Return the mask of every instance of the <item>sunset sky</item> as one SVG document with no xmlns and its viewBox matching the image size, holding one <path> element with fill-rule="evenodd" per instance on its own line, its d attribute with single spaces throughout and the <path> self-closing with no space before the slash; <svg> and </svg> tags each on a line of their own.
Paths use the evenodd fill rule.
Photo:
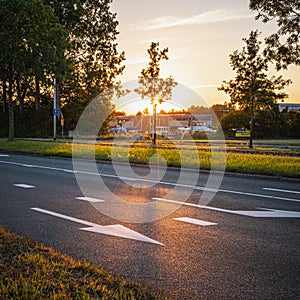
<svg viewBox="0 0 300 300">
<path fill-rule="evenodd" d="M 125 51 L 126 58 L 124 75 L 120 78 L 123 82 L 136 80 L 140 73 L 141 69 L 146 67 L 149 61 L 147 51 L 151 42 L 159 42 L 161 50 L 165 47 L 169 47 L 169 60 L 161 63 L 161 77 L 167 77 L 171 75 L 177 82 L 193 90 L 210 106 L 216 103 L 222 104 L 229 98 L 222 92 L 217 91 L 217 87 L 221 85 L 222 81 L 234 78 L 235 74 L 232 70 L 229 63 L 229 55 L 236 50 L 241 50 L 243 44 L 242 38 L 248 37 L 251 30 L 258 30 L 262 32 L 261 39 L 277 30 L 277 26 L 275 22 L 265 24 L 254 19 L 256 13 L 249 10 L 249 0 L 212 0 L 208 1 L 200 0 L 113 0 L 112 11 L 117 13 L 117 18 L 119 22 L 119 29 L 118 42 L 120 51 Z M 300 68 L 292 66 L 289 70 L 280 72 L 285 78 L 291 78 L 294 83 L 285 90 L 291 96 L 285 102 L 300 103 Z M 184 99 L 181 105 L 187 108 L 191 105 L 203 105 L 194 99 Z M 143 107 L 136 104 L 126 107 L 126 112 L 135 113 Z"/>
</svg>

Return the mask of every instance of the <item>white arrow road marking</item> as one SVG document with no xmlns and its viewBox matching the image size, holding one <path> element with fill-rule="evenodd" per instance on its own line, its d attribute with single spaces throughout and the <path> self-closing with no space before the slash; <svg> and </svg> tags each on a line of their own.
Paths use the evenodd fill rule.
<svg viewBox="0 0 300 300">
<path fill-rule="evenodd" d="M 103 202 L 106 200 L 103 200 L 90 197 L 76 197 L 77 200 L 80 200 L 94 203 Z"/>
<path fill-rule="evenodd" d="M 294 211 L 287 211 L 271 209 L 262 208 L 258 208 L 258 209 L 262 209 L 262 211 L 240 211 L 230 210 L 212 207 L 206 206 L 190 203 L 177 201 L 168 199 L 160 198 L 151 198 L 154 200 L 167 202 L 172 204 L 189 206 L 199 208 L 211 210 L 221 212 L 252 217 L 260 218 L 300 218 L 300 212 Z"/>
<path fill-rule="evenodd" d="M 300 193 L 299 191 L 287 190 L 282 189 L 268 188 L 262 188 L 265 190 L 273 191 L 277 192 L 281 192 L 290 193 L 300 194 Z"/>
<path fill-rule="evenodd" d="M 14 184 L 14 186 L 27 189 L 31 188 L 35 188 L 36 187 L 31 185 L 25 184 L 23 184 L 19 183 L 21 184 Z"/>
<path fill-rule="evenodd" d="M 113 225 L 101 226 L 98 225 L 94 227 L 84 228 L 80 228 L 80 230 L 88 231 L 102 234 L 111 235 L 124 238 L 136 240 L 160 245 L 164 245 L 163 244 L 148 237 L 132 230 L 119 224 L 118 224 Z"/>
<path fill-rule="evenodd" d="M 88 231 L 108 235 L 119 237 L 136 240 L 160 245 L 164 245 L 163 244 L 157 241 L 139 233 L 132 230 L 124 226 L 118 224 L 112 225 L 102 226 L 98 224 L 79 219 L 65 215 L 39 208 L 30 208 L 35 211 L 36 211 L 57 217 L 75 222 L 81 224 L 88 226 L 90 227 L 88 228 L 80 228 L 80 230 Z"/>
<path fill-rule="evenodd" d="M 197 225 L 201 226 L 205 226 L 218 225 L 218 223 L 209 222 L 197 219 L 195 219 L 187 217 L 181 217 L 179 218 L 172 218 L 175 220 L 184 222 Z"/>
</svg>

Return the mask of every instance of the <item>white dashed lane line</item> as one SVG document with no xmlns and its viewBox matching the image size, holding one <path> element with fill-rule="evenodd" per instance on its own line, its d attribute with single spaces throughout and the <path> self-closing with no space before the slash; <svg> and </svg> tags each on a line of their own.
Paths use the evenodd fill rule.
<svg viewBox="0 0 300 300">
<path fill-rule="evenodd" d="M 95 203 L 102 202 L 106 201 L 104 200 L 99 199 L 88 197 L 76 197 L 77 200 L 79 200 Z"/>
<path fill-rule="evenodd" d="M 31 188 L 35 188 L 35 186 L 30 185 L 22 183 L 18 183 L 20 184 L 14 184 L 14 186 L 21 188 L 27 189 Z"/>
<path fill-rule="evenodd" d="M 186 217 L 182 217 L 178 218 L 172 218 L 175 220 L 184 222 L 192 224 L 201 226 L 205 226 L 218 225 L 218 223 L 209 222 L 197 219 Z"/>
</svg>

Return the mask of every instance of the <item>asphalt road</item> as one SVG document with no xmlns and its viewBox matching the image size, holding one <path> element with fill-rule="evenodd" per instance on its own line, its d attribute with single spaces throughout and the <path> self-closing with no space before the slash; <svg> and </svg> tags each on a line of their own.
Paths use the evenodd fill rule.
<svg viewBox="0 0 300 300">
<path fill-rule="evenodd" d="M 96 188 L 99 177 L 92 172 L 74 172 L 71 160 L 0 153 L 0 223 L 10 230 L 31 237 L 45 244 L 79 259 L 87 260 L 116 274 L 148 285 L 153 289 L 164 290 L 166 294 L 176 299 L 300 299 L 300 181 L 282 181 L 259 178 L 247 178 L 240 176 L 224 176 L 222 183 L 217 192 L 207 187 L 208 173 L 200 174 L 195 189 L 187 171 L 184 177 L 185 183 L 175 186 L 180 174 L 179 170 L 168 170 L 158 183 L 146 177 L 149 172 L 148 168 L 135 166 L 133 175 L 128 171 L 126 179 L 126 166 L 119 165 L 122 175 L 118 175 L 110 163 L 98 163 L 97 167 L 107 191 L 104 187 Z M 130 209 L 123 205 L 111 204 L 111 212 L 116 210 L 121 214 L 118 220 L 103 208 L 110 200 L 109 192 L 131 203 L 138 204 L 160 203 L 159 208 L 169 213 L 164 217 L 152 215 L 154 211 L 145 211 L 145 219 L 148 223 L 122 222 L 129 217 L 138 220 L 140 216 L 131 213 Z M 215 192 L 215 197 L 204 208 L 200 200 L 203 193 L 209 195 Z M 183 206 L 175 205 L 179 198 L 192 190 L 194 190 Z M 76 180 L 79 175 L 80 185 L 87 190 L 82 191 Z M 170 207 L 174 208 L 174 212 L 169 212 Z M 157 217 L 155 221 L 148 220 Z"/>
</svg>

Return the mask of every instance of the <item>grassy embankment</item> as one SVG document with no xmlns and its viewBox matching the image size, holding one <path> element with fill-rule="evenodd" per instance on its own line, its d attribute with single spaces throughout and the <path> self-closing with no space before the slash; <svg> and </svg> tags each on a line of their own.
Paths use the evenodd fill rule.
<svg viewBox="0 0 300 300">
<path fill-rule="evenodd" d="M 94 267 L 90 263 L 77 261 L 65 255 L 61 254 L 30 239 L 18 236 L 7 231 L 0 225 L 0 299 L 66 299 L 122 299 L 126 300 L 145 299 L 168 299 L 163 296 L 158 296 L 142 286 L 107 273 L 101 269 Z"/>
<path fill-rule="evenodd" d="M 75 147 L 76 153 L 76 157 L 88 158 L 92 158 L 95 152 L 95 158 L 99 160 L 110 160 L 129 161 L 135 163 L 148 164 L 151 156 L 155 153 L 161 154 L 169 166 L 179 167 L 183 164 L 186 167 L 192 167 L 198 164 L 197 159 L 200 163 L 201 169 L 209 170 L 211 167 L 211 151 L 200 149 L 196 157 L 194 150 L 183 149 L 180 153 L 175 149 L 163 148 L 153 149 L 150 147 L 134 147 L 129 150 L 125 147 L 121 147 L 115 146 L 112 154 L 110 145 L 100 145 L 78 144 Z M 251 152 L 243 152 L 245 153 L 233 152 L 213 151 L 213 169 L 220 169 L 224 168 L 226 154 L 226 171 L 253 174 L 258 174 L 280 176 L 300 178 L 300 157 L 295 157 L 286 155 L 266 154 Z M 8 151 L 20 151 L 28 153 L 47 155 L 51 156 L 72 157 L 72 143 L 49 142 L 27 141 L 16 141 L 10 142 L 1 140 L 0 143 L 0 149 Z"/>
</svg>

